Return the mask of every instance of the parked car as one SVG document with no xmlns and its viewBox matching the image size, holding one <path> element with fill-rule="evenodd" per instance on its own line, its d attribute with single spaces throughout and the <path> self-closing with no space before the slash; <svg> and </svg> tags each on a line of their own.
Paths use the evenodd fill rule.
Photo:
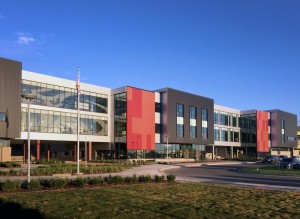
<svg viewBox="0 0 300 219">
<path fill-rule="evenodd" d="M 280 161 L 281 161 L 286 158 L 288 158 L 288 156 L 286 155 L 279 155 Z"/>
<path fill-rule="evenodd" d="M 295 163 L 293 166 L 292 164 L 292 169 L 300 169 L 300 162 Z"/>
<path fill-rule="evenodd" d="M 275 155 L 270 155 L 266 156 L 263 158 L 262 163 L 268 163 L 275 164 L 279 162 L 277 161 L 281 161 L 280 160 L 279 156 Z"/>
<path fill-rule="evenodd" d="M 294 166 L 300 164 L 300 162 L 299 158 L 292 157 L 290 158 L 286 158 L 281 161 L 280 160 L 279 167 L 282 168 L 289 169 L 293 169 L 293 168 L 297 166 Z"/>
</svg>

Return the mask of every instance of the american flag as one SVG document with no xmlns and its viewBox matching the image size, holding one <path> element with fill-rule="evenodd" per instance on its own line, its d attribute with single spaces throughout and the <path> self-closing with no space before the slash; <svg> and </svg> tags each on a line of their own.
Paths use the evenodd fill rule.
<svg viewBox="0 0 300 219">
<path fill-rule="evenodd" d="M 80 80 L 79 82 L 80 74 L 80 69 L 78 66 L 78 73 L 76 83 L 76 89 L 78 93 L 79 96 L 80 94 Z"/>
</svg>

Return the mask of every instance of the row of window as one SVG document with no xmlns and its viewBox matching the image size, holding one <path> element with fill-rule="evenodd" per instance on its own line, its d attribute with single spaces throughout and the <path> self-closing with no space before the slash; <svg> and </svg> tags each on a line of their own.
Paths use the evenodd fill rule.
<svg viewBox="0 0 300 219">
<path fill-rule="evenodd" d="M 214 112 L 214 124 L 229 126 L 238 127 L 238 119 L 239 117 L 235 114 L 233 114 L 216 110 Z"/>
<path fill-rule="evenodd" d="M 184 105 L 182 104 L 177 103 L 176 106 L 177 123 L 176 124 L 176 136 L 179 137 L 184 137 Z M 190 129 L 189 137 L 192 138 L 197 138 L 197 108 L 193 106 L 189 107 L 190 124 L 189 131 Z M 206 109 L 201 109 L 202 125 L 201 134 L 201 138 L 204 139 L 208 139 L 208 130 L 207 126 L 208 116 L 208 110 Z"/>
<path fill-rule="evenodd" d="M 235 142 L 239 142 L 240 137 L 239 130 L 230 129 L 224 128 L 215 128 L 214 131 L 214 140 L 217 141 Z"/>
<path fill-rule="evenodd" d="M 77 109 L 77 92 L 75 88 L 74 89 L 43 83 L 26 80 L 22 80 L 22 93 L 25 94 L 32 93 L 36 94 L 37 98 L 32 102 L 32 104 L 52 107 L 70 109 Z M 80 110 L 94 112 L 103 113 L 107 113 L 108 99 L 108 95 L 100 94 L 95 93 L 86 91 L 80 91 L 80 97 L 79 106 Z"/>
<path fill-rule="evenodd" d="M 77 134 L 77 114 L 71 113 L 53 111 L 36 109 L 30 109 L 30 130 L 34 132 L 50 133 L 71 134 Z M 93 135 L 108 136 L 108 121 L 107 117 L 93 116 L 80 114 L 80 132 L 86 130 L 88 135 Z M 21 121 L 21 131 L 28 131 L 28 108 L 22 108 Z"/>
</svg>

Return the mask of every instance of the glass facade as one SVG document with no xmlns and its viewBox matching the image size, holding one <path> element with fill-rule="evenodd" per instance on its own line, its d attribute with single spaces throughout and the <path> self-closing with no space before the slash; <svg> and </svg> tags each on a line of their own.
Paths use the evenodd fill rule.
<svg viewBox="0 0 300 219">
<path fill-rule="evenodd" d="M 256 113 L 252 113 L 254 114 L 245 114 L 240 116 L 239 125 L 240 123 L 241 133 L 241 142 L 244 143 L 252 143 L 256 144 L 257 143 L 256 138 L 257 140 L 256 131 L 256 126 L 257 128 L 256 121 Z"/>
<path fill-rule="evenodd" d="M 31 123 L 31 131 L 34 132 L 48 133 L 67 134 L 77 134 L 77 113 L 70 113 L 57 111 L 34 109 L 30 109 Z M 80 114 L 80 131 L 87 130 L 89 135 L 108 136 L 108 117 L 89 115 Z M 21 129 L 23 132 L 27 131 L 28 108 L 22 108 L 21 119 Z"/>
<path fill-rule="evenodd" d="M 215 110 L 214 113 L 214 124 L 228 126 L 237 127 L 239 126 L 238 122 L 239 118 L 238 115 L 231 113 L 229 113 L 221 111 Z"/>
<path fill-rule="evenodd" d="M 75 88 L 73 89 L 65 87 L 59 86 L 43 83 L 26 80 L 22 80 L 22 93 L 26 94 L 33 93 L 37 95 L 37 98 L 31 104 L 51 107 L 77 110 L 77 92 Z M 85 111 L 101 113 L 107 113 L 108 100 L 108 96 L 104 94 L 100 94 L 86 91 L 81 91 L 79 107 L 81 111 Z"/>
<path fill-rule="evenodd" d="M 236 129 L 226 128 L 215 127 L 214 130 L 214 140 L 217 141 L 235 142 L 239 142 L 239 137 L 240 133 L 239 130 Z"/>
<path fill-rule="evenodd" d="M 126 135 L 126 125 L 127 125 L 126 121 L 127 103 L 126 99 L 127 97 L 126 93 L 124 92 L 125 93 L 116 94 L 114 98 L 115 106 L 115 123 L 114 121 L 115 127 L 115 137 L 125 137 Z"/>
</svg>

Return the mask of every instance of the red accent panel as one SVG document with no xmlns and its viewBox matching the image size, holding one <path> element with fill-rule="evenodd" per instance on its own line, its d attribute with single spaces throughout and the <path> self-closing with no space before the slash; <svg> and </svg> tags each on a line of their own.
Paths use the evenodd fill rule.
<svg viewBox="0 0 300 219">
<path fill-rule="evenodd" d="M 258 111 L 257 112 L 257 152 L 269 152 L 268 135 L 268 112 Z"/>
<path fill-rule="evenodd" d="M 142 90 L 135 88 L 127 87 L 127 150 L 155 150 L 155 95 L 153 92 Z"/>
</svg>

